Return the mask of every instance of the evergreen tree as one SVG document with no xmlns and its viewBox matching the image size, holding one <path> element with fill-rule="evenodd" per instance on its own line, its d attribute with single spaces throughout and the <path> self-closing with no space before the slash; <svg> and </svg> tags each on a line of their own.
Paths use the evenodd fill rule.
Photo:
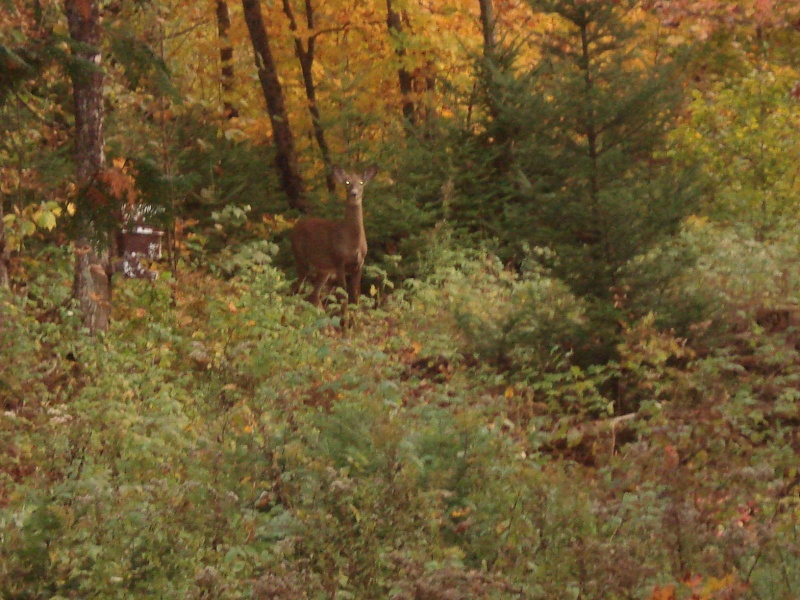
<svg viewBox="0 0 800 600">
<path fill-rule="evenodd" d="M 536 244 L 549 246 L 557 251 L 556 273 L 569 283 L 576 293 L 593 299 L 610 299 L 617 284 L 618 268 L 662 238 L 673 233 L 695 202 L 691 173 L 677 173 L 668 162 L 657 156 L 680 101 L 681 85 L 676 73 L 679 62 L 674 56 L 657 61 L 645 57 L 637 34 L 641 24 L 636 19 L 637 1 L 529 0 L 534 9 L 555 15 L 557 21 L 542 45 L 543 59 L 531 75 L 531 109 L 520 117 L 532 120 L 534 130 L 514 156 L 531 187 L 526 201 L 510 203 L 506 212 L 509 233 Z"/>
</svg>

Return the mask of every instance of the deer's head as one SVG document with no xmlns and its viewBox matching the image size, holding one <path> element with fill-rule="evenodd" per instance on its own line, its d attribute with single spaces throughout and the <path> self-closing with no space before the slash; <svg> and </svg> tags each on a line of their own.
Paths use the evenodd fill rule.
<svg viewBox="0 0 800 600">
<path fill-rule="evenodd" d="M 373 179 L 377 171 L 377 165 L 372 165 L 362 173 L 350 173 L 337 166 L 333 167 L 333 173 L 335 181 L 345 186 L 347 193 L 347 203 L 353 205 L 357 206 L 361 205 L 365 185 Z"/>
</svg>

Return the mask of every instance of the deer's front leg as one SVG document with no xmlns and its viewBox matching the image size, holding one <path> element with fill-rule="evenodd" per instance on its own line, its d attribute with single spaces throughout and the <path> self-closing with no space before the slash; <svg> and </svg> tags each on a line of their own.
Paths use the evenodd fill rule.
<svg viewBox="0 0 800 600">
<path fill-rule="evenodd" d="M 341 265 L 343 266 L 338 267 L 336 273 L 336 286 L 341 289 L 344 296 L 342 307 L 343 307 L 343 312 L 346 307 L 347 303 L 347 281 L 346 277 L 347 273 L 345 265 Z M 338 289 L 337 294 L 338 296 Z"/>
<path fill-rule="evenodd" d="M 351 273 L 348 288 L 348 295 L 351 303 L 358 304 L 361 292 L 362 267 L 360 266 Z"/>
</svg>

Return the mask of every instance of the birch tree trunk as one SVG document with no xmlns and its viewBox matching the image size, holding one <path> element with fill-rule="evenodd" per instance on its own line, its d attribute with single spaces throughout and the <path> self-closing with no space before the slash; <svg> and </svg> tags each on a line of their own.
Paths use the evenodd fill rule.
<svg viewBox="0 0 800 600">
<path fill-rule="evenodd" d="M 226 0 L 216 0 L 216 8 L 215 10 L 220 47 L 219 51 L 220 57 L 220 69 L 222 98 L 225 117 L 229 119 L 238 117 L 238 111 L 232 101 L 231 96 L 234 81 L 233 50 L 229 39 L 230 19 L 228 5 Z"/>
</svg>

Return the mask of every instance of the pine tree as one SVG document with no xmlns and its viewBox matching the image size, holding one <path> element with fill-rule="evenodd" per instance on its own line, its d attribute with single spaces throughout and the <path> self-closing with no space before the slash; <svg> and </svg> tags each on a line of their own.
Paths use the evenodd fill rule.
<svg viewBox="0 0 800 600">
<path fill-rule="evenodd" d="M 679 103 L 681 88 L 676 68 L 680 61 L 674 56 L 655 61 L 642 53 L 636 0 L 610 2 L 579 0 L 529 0 L 534 9 L 554 15 L 556 23 L 542 44 L 543 59 L 531 75 L 532 97 L 526 117 L 534 122 L 534 132 L 516 153 L 519 168 L 533 187 L 528 201 L 511 204 L 507 213 L 511 230 L 517 223 L 528 230 L 517 232 L 528 241 L 555 249 L 559 258 L 555 270 L 579 295 L 604 300 L 612 299 L 619 268 L 663 237 L 674 233 L 683 216 L 695 205 L 691 173 L 680 174 L 657 156 Z"/>
</svg>

